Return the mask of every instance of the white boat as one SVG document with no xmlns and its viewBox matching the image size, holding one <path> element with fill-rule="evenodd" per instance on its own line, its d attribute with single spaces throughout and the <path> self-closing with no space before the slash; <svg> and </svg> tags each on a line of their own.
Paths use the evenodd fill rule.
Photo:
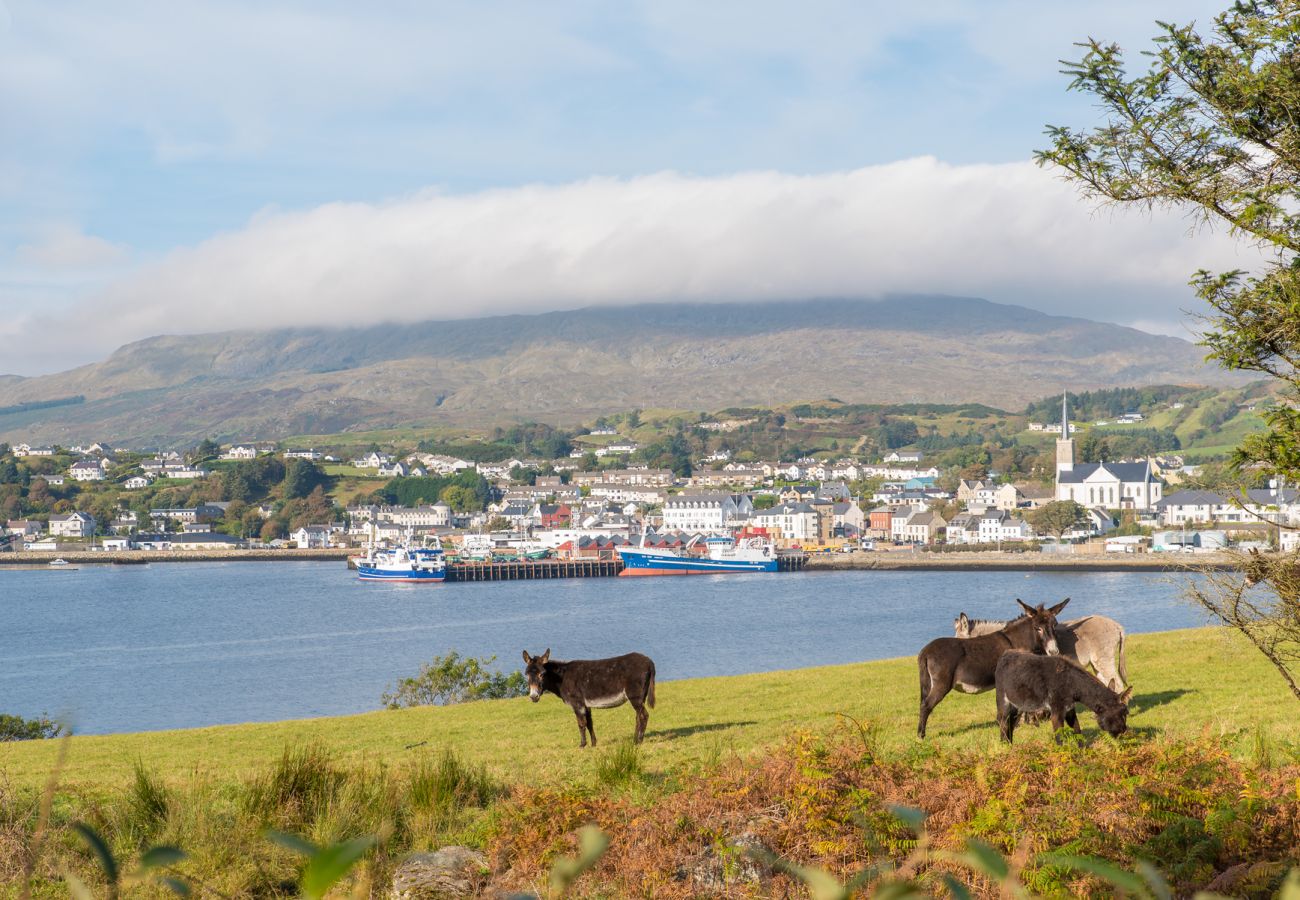
<svg viewBox="0 0 1300 900">
<path fill-rule="evenodd" d="M 62 558 L 57 558 L 50 561 L 47 565 L 58 567 L 67 566 L 69 565 L 68 561 Z"/>
</svg>

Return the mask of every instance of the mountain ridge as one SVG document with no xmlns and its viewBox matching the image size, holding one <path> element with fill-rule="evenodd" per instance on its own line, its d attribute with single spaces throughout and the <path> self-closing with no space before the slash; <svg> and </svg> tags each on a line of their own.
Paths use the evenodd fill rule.
<svg viewBox="0 0 1300 900">
<path fill-rule="evenodd" d="M 1051 391 L 1157 383 L 1232 383 L 1234 377 L 1202 362 L 1203 352 L 1183 339 L 973 298 L 921 295 L 870 300 L 836 299 L 710 304 L 648 304 L 344 329 L 311 327 L 157 336 L 123 345 L 102 361 L 52 375 L 0 380 L 0 407 L 82 394 L 87 401 L 79 406 L 0 416 L 0 439 L 65 440 L 75 437 L 169 445 L 207 435 L 244 439 L 414 424 L 482 425 L 531 418 L 566 423 L 631 407 L 661 406 L 694 409 L 836 397 L 862 402 L 948 401 L 1022 405 Z"/>
</svg>

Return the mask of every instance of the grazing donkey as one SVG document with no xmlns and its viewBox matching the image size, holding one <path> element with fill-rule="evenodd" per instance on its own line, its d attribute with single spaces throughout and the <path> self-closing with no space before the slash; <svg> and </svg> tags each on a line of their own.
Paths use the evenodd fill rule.
<svg viewBox="0 0 1300 900">
<path fill-rule="evenodd" d="M 1088 616 L 1058 623 L 1056 634 L 1060 655 L 1077 663 L 1085 669 L 1091 663 L 1100 680 L 1113 690 L 1120 690 L 1128 686 L 1125 652 L 1125 632 L 1119 622 L 1104 616 Z M 972 619 L 963 612 L 953 621 L 956 638 L 967 638 L 995 632 L 1006 626 L 1007 621 Z"/>
<path fill-rule="evenodd" d="M 999 660 L 995 670 L 997 718 L 1003 741 L 1011 743 L 1020 714 L 1048 712 L 1054 731 L 1067 724 L 1077 733 L 1081 732 L 1074 704 L 1081 703 L 1096 714 L 1099 728 L 1115 737 L 1127 730 L 1128 703 L 1132 688 L 1117 693 L 1104 685 L 1085 670 L 1061 656 L 1045 657 L 1021 651 L 1008 651 Z"/>
<path fill-rule="evenodd" d="M 646 707 L 655 707 L 655 667 L 651 658 L 639 653 L 631 653 L 611 658 L 594 660 L 551 661 L 549 648 L 540 656 L 532 656 L 525 650 L 523 656 L 531 701 L 538 702 L 544 692 L 554 693 L 576 713 L 580 735 L 580 748 L 585 747 L 589 733 L 593 748 L 597 741 L 592 722 L 591 708 L 613 708 L 630 701 L 636 713 L 635 742 L 641 743 L 649 717 Z"/>
<path fill-rule="evenodd" d="M 1017 598 L 1016 602 L 1026 611 L 1022 617 L 1011 622 L 1006 628 L 984 636 L 968 638 L 937 638 L 925 646 L 918 656 L 921 698 L 918 737 L 925 738 L 928 715 L 954 687 L 966 693 L 980 693 L 995 687 L 995 671 L 998 660 L 1008 650 L 1019 649 L 1056 655 L 1059 651 L 1055 638 L 1056 616 L 1069 602 L 1069 598 L 1047 609 L 1041 604 L 1033 608 Z"/>
</svg>

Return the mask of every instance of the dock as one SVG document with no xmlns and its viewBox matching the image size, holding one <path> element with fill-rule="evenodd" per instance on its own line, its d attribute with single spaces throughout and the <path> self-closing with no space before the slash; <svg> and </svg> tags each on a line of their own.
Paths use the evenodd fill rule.
<svg viewBox="0 0 1300 900">
<path fill-rule="evenodd" d="M 621 559 L 586 559 L 568 560 L 546 559 L 494 562 L 453 562 L 448 564 L 446 580 L 452 582 L 507 581 L 564 578 L 584 578 L 617 577 L 624 567 Z M 778 557 L 779 572 L 795 572 L 803 569 L 807 559 L 806 554 L 783 554 Z"/>
<path fill-rule="evenodd" d="M 621 560 L 597 560 L 593 559 L 571 560 L 546 559 L 496 562 L 450 562 L 446 568 L 446 582 L 506 581 L 565 578 L 616 577 L 624 567 Z"/>
</svg>

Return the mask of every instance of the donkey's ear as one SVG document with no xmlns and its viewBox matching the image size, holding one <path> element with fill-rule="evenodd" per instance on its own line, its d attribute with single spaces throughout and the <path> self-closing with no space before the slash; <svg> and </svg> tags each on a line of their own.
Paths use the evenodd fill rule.
<svg viewBox="0 0 1300 900">
<path fill-rule="evenodd" d="M 1016 603 L 1019 604 L 1026 614 L 1032 614 L 1035 612 L 1034 608 L 1023 602 L 1020 598 L 1016 598 Z"/>
<path fill-rule="evenodd" d="M 529 654 L 527 650 L 523 650 L 522 655 L 523 659 L 526 664 L 530 663 L 532 659 Z"/>
<path fill-rule="evenodd" d="M 551 650 L 548 647 L 540 658 L 539 658 L 541 663 L 544 665 L 549 659 Z"/>
<path fill-rule="evenodd" d="M 1058 604 L 1052 606 L 1049 610 L 1053 615 L 1057 615 L 1063 610 L 1070 600 L 1068 596 Z"/>
<path fill-rule="evenodd" d="M 955 624 L 963 630 L 967 629 L 969 626 L 969 619 L 966 613 L 964 611 L 958 614 Z"/>
<path fill-rule="evenodd" d="M 1120 702 L 1127 706 L 1131 697 L 1133 689 L 1130 684 L 1119 696 Z"/>
</svg>

